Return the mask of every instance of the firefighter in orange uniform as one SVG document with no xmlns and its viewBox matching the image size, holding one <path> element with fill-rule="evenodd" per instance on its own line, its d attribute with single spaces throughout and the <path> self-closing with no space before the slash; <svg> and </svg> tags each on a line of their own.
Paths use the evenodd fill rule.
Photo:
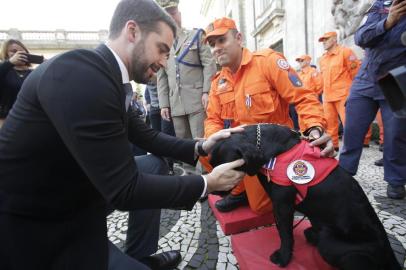
<svg viewBox="0 0 406 270">
<path fill-rule="evenodd" d="M 288 103 L 294 103 L 299 113 L 299 121 L 304 133 L 315 139 L 313 145 L 325 145 L 322 155 L 330 156 L 335 154 L 330 136 L 324 132 L 325 123 L 322 107 L 314 94 L 309 90 L 303 87 L 301 81 L 294 70 L 288 63 L 282 54 L 269 49 L 252 53 L 247 49 L 242 47 L 242 34 L 237 30 L 234 20 L 227 18 L 219 18 L 209 25 L 206 30 L 206 39 L 217 62 L 222 68 L 212 80 L 207 111 L 207 118 L 205 122 L 205 137 L 225 127 L 233 127 L 243 124 L 270 123 L 276 123 L 292 127 L 292 122 L 288 114 Z M 270 211 L 272 207 L 269 199 L 257 178 L 246 176 L 232 192 L 216 203 L 216 207 L 224 213 L 248 202 L 252 210 L 258 213 Z"/>
<path fill-rule="evenodd" d="M 338 116 L 344 126 L 345 122 L 345 108 L 344 106 L 353 80 L 360 66 L 360 62 L 352 50 L 337 43 L 337 36 L 336 32 L 328 32 L 319 38 L 319 42 L 322 42 L 326 51 L 320 59 L 320 68 L 323 79 L 323 101 L 324 115 L 327 121 L 327 132 L 331 135 L 335 149 L 338 150 L 339 144 L 338 131 L 339 127 Z"/>
<path fill-rule="evenodd" d="M 308 89 L 313 91 L 317 96 L 317 97 L 321 97 L 323 90 L 323 80 L 321 75 L 317 70 L 317 69 L 311 66 L 310 66 L 312 58 L 308 55 L 303 55 L 295 59 L 300 64 L 300 71 L 298 74 L 300 78 L 303 83 L 304 87 Z"/>
</svg>

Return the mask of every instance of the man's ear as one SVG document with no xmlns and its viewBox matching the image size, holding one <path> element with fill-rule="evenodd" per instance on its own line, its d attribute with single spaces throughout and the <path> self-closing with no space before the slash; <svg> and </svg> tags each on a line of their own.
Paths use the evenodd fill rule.
<svg viewBox="0 0 406 270">
<path fill-rule="evenodd" d="M 259 150 L 256 146 L 250 143 L 244 143 L 240 145 L 240 153 L 245 162 L 243 166 L 243 171 L 245 171 L 248 175 L 252 176 L 257 174 L 262 166 L 267 162 L 266 158 L 263 153 L 263 152 Z"/>
<path fill-rule="evenodd" d="M 128 20 L 124 28 L 125 34 L 126 34 L 126 38 L 132 43 L 137 43 L 141 38 L 141 30 L 136 22 L 132 20 Z"/>
</svg>

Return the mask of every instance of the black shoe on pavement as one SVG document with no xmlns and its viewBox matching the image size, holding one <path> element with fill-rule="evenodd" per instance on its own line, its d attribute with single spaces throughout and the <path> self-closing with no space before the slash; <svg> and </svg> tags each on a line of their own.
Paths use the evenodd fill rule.
<svg viewBox="0 0 406 270">
<path fill-rule="evenodd" d="M 383 158 L 380 159 L 375 161 L 374 164 L 377 166 L 382 167 L 384 163 Z"/>
<path fill-rule="evenodd" d="M 388 198 L 395 199 L 399 200 L 405 198 L 406 194 L 405 188 L 403 185 L 397 186 L 389 184 L 387 186 L 387 194 Z"/>
<path fill-rule="evenodd" d="M 371 146 L 368 144 L 363 144 L 363 148 L 369 148 Z"/>
<path fill-rule="evenodd" d="M 173 269 L 177 267 L 181 261 L 182 257 L 181 256 L 180 251 L 166 251 L 168 252 L 164 252 L 139 259 L 139 261 L 147 266 L 153 270 L 166 270 Z"/>
<path fill-rule="evenodd" d="M 219 200 L 215 203 L 215 207 L 221 212 L 228 212 L 240 206 L 247 205 L 248 205 L 248 201 L 247 197 L 246 192 L 244 192 L 238 195 L 232 195 L 231 193 L 227 195 L 223 198 Z"/>
</svg>

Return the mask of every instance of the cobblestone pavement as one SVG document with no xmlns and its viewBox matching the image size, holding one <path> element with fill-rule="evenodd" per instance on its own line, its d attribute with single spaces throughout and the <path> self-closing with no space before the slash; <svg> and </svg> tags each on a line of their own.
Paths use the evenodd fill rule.
<svg viewBox="0 0 406 270">
<path fill-rule="evenodd" d="M 238 264 L 232 252 L 229 236 L 225 236 L 215 219 L 206 201 L 202 203 L 198 202 L 191 211 L 167 210 L 162 210 L 159 246 L 158 252 L 172 250 L 181 250 L 183 260 L 177 269 L 220 269 L 228 270 L 239 269 Z M 381 220 L 387 232 L 393 248 L 398 259 L 406 269 L 405 253 L 406 255 L 406 200 L 391 200 L 386 197 L 386 184 L 383 180 L 383 168 L 373 165 L 374 161 L 382 157 L 382 153 L 378 151 L 378 146 L 372 144 L 370 148 L 364 148 L 358 173 L 355 177 L 360 183 Z M 108 218 L 108 233 L 110 239 L 121 248 L 125 239 L 125 235 L 127 228 L 127 213 L 115 211 Z M 194 173 L 189 169 L 177 168 L 177 173 Z"/>
</svg>

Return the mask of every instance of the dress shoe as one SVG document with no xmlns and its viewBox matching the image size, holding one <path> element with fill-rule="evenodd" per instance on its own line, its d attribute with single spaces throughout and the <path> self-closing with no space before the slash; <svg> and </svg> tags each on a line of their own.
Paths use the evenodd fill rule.
<svg viewBox="0 0 406 270">
<path fill-rule="evenodd" d="M 168 270 L 176 268 L 181 261 L 182 257 L 181 256 L 180 251 L 166 251 L 168 252 L 164 252 L 139 259 L 139 261 L 147 266 L 153 270 Z"/>
<path fill-rule="evenodd" d="M 370 147 L 369 144 L 363 144 L 363 148 L 369 148 Z"/>
<path fill-rule="evenodd" d="M 221 212 L 228 212 L 240 206 L 247 205 L 248 201 L 247 196 L 245 192 L 242 193 L 238 195 L 227 194 L 224 198 L 223 198 L 219 200 L 215 203 L 215 207 Z"/>
<path fill-rule="evenodd" d="M 374 164 L 377 166 L 382 167 L 384 163 L 383 158 L 380 159 L 375 161 Z"/>
<path fill-rule="evenodd" d="M 394 199 L 398 199 L 399 200 L 405 198 L 406 193 L 404 185 L 394 185 L 388 184 L 387 189 L 387 194 L 388 198 Z"/>
</svg>

